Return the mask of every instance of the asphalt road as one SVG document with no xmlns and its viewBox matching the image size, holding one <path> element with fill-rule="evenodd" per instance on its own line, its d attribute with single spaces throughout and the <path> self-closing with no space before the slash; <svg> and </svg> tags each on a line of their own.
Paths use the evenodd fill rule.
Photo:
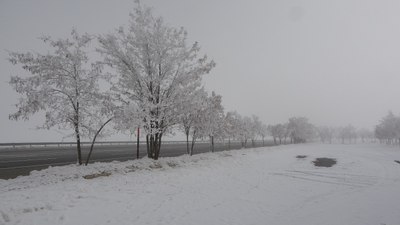
<svg viewBox="0 0 400 225">
<path fill-rule="evenodd" d="M 61 147 L 53 146 L 49 146 L 45 147 L 17 148 L 0 149 L 0 179 L 7 179 L 14 178 L 21 175 L 28 175 L 32 171 L 47 168 L 50 166 L 58 166 L 76 163 L 76 148 L 73 146 L 65 146 Z M 91 158 L 91 162 L 123 161 L 130 160 L 136 158 L 136 145 L 105 145 L 103 146 L 95 146 Z M 186 154 L 186 144 L 182 143 L 183 144 L 163 144 L 160 153 L 160 157 L 172 157 Z M 202 153 L 211 151 L 208 143 L 197 143 L 195 146 L 194 154 Z M 228 150 L 228 144 L 216 143 L 215 146 L 215 151 L 219 151 Z M 89 150 L 89 146 L 83 146 L 82 153 L 83 161 L 85 161 Z M 146 147 L 143 143 L 140 147 L 140 157 L 146 157 Z M 231 143 L 230 149 L 237 149 L 241 148 L 240 143 Z M 262 143 L 257 142 L 255 147 L 261 147 Z M 270 141 L 264 145 L 274 145 Z"/>
</svg>

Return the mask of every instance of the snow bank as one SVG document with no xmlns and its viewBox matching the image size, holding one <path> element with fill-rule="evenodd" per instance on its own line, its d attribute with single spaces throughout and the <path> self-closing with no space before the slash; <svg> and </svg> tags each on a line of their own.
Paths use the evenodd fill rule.
<svg viewBox="0 0 400 225">
<path fill-rule="evenodd" d="M 124 162 L 96 163 L 85 167 L 73 165 L 49 168 L 45 170 L 32 172 L 30 176 L 20 177 L 10 180 L 0 180 L 0 224 L 176 224 L 308 224 L 358 224 L 362 225 L 375 224 L 400 224 L 400 165 L 393 160 L 400 160 L 400 150 L 376 145 L 337 145 L 306 144 L 241 150 L 160 159 L 156 161 L 145 159 Z M 312 162 L 317 157 L 336 158 L 337 164 L 329 168 L 315 167 Z"/>
</svg>

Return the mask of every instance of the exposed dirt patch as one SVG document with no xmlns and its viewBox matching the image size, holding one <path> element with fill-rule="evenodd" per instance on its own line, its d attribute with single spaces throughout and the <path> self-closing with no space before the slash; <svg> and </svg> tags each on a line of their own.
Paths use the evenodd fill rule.
<svg viewBox="0 0 400 225">
<path fill-rule="evenodd" d="M 225 157 L 231 157 L 232 155 L 227 153 L 223 153 L 222 156 Z"/>
<path fill-rule="evenodd" d="M 149 166 L 151 169 L 161 169 L 162 167 L 162 165 L 160 163 L 156 162 Z"/>
<path fill-rule="evenodd" d="M 296 158 L 299 159 L 303 159 L 307 157 L 307 155 L 297 155 Z"/>
<path fill-rule="evenodd" d="M 337 163 L 336 159 L 332 158 L 316 158 L 313 162 L 315 166 L 320 167 L 331 167 Z"/>
<path fill-rule="evenodd" d="M 83 176 L 84 179 L 92 179 L 105 176 L 110 176 L 111 174 L 110 172 L 102 171 L 104 172 L 93 174 Z"/>
<path fill-rule="evenodd" d="M 134 165 L 130 165 L 132 166 L 127 166 L 126 168 L 128 173 L 129 172 L 134 172 L 140 168 Z"/>
<path fill-rule="evenodd" d="M 395 160 L 393 161 L 400 164 L 400 161 L 399 160 Z"/>
<path fill-rule="evenodd" d="M 179 165 L 174 162 L 167 162 L 167 165 L 172 168 L 174 168 L 178 166 Z"/>
</svg>

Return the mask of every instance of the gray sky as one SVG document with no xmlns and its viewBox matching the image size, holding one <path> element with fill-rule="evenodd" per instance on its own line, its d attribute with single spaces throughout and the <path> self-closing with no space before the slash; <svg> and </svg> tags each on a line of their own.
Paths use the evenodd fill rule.
<svg viewBox="0 0 400 225">
<path fill-rule="evenodd" d="M 285 122 L 290 116 L 306 116 L 314 123 L 320 125 L 346 125 L 350 123 L 357 127 L 372 128 L 389 109 L 396 113 L 400 113 L 400 104 L 396 101 L 400 93 L 400 0 L 251 0 L 245 1 L 215 0 L 142 0 L 143 3 L 154 7 L 157 15 L 162 15 L 170 25 L 185 27 L 189 33 L 189 41 L 199 41 L 203 52 L 216 61 L 217 67 L 204 79 L 207 90 L 214 90 L 223 96 L 223 104 L 226 110 L 236 110 L 243 115 L 257 114 L 265 123 Z M 18 98 L 8 85 L 10 75 L 17 75 L 24 71 L 6 61 L 7 55 L 6 50 L 47 52 L 44 44 L 36 38 L 44 34 L 56 37 L 68 37 L 72 27 L 76 27 L 81 33 L 86 32 L 96 34 L 106 33 L 121 25 L 127 24 L 128 16 L 134 5 L 132 0 L 111 1 L 107 0 L 68 0 L 63 1 L 47 0 L 0 0 L 0 85 L 1 90 L 0 129 L 0 142 L 27 141 L 59 141 L 63 135 L 55 131 L 38 131 L 34 129 L 36 125 L 40 125 L 43 118 L 35 116 L 28 122 L 8 121 L 8 114 L 15 111 L 14 105 Z"/>
</svg>

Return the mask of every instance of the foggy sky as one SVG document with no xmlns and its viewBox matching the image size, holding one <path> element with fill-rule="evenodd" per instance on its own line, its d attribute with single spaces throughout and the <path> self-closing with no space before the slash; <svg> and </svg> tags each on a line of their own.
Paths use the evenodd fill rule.
<svg viewBox="0 0 400 225">
<path fill-rule="evenodd" d="M 175 27 L 184 26 L 189 32 L 189 42 L 199 41 L 204 53 L 216 61 L 217 66 L 210 74 L 205 76 L 204 82 L 207 90 L 213 90 L 222 95 L 225 111 L 236 110 L 243 115 L 257 115 L 267 124 L 285 122 L 290 116 L 307 116 L 313 124 L 343 126 L 350 123 L 359 128 L 363 127 L 371 129 L 390 109 L 397 115 L 400 111 L 400 105 L 397 100 L 400 93 L 400 0 L 336 0 L 252 0 L 246 1 L 214 0 L 142 0 L 142 3 L 155 7 L 155 14 L 163 16 L 167 23 Z M 56 131 L 38 131 L 33 129 L 43 121 L 42 116 L 35 116 L 26 122 L 8 121 L 8 114 L 15 112 L 18 95 L 7 85 L 11 75 L 26 74 L 23 70 L 8 63 L 6 50 L 47 52 L 47 48 L 37 37 L 45 34 L 57 38 L 67 38 L 73 26 L 80 32 L 99 34 L 111 32 L 117 27 L 128 23 L 129 13 L 133 8 L 133 1 L 127 0 L 112 1 L 104 0 L 68 0 L 63 1 L 45 0 L 0 0 L 0 85 L 1 90 L 0 127 L 0 142 L 27 141 L 60 141 L 63 134 Z"/>
</svg>

